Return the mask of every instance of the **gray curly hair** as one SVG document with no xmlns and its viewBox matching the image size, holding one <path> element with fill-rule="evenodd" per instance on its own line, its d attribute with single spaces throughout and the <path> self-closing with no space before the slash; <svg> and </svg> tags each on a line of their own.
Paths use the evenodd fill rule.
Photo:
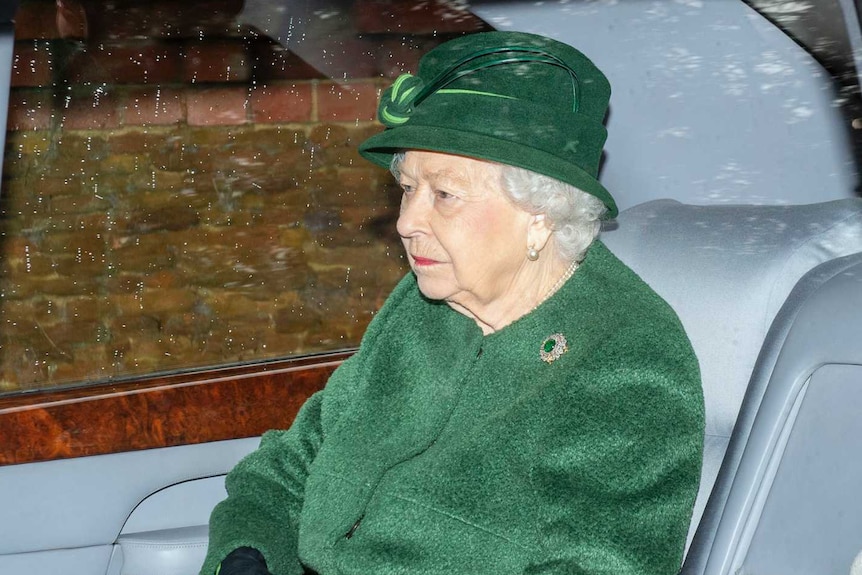
<svg viewBox="0 0 862 575">
<path fill-rule="evenodd" d="M 561 256 L 568 261 L 580 261 L 589 247 L 599 234 L 601 226 L 601 220 L 607 209 L 601 200 L 571 185 L 550 177 L 518 167 L 502 164 L 501 187 L 511 201 L 519 208 L 532 214 L 543 214 L 552 229 L 555 244 Z M 390 170 L 397 180 L 400 176 L 400 165 L 403 160 L 406 152 L 400 152 L 393 155 Z"/>
</svg>

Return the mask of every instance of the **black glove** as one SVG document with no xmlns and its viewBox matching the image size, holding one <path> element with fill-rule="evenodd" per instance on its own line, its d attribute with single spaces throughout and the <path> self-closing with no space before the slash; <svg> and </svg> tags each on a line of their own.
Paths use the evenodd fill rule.
<svg viewBox="0 0 862 575">
<path fill-rule="evenodd" d="M 268 569 L 263 555 L 256 549 L 249 547 L 241 547 L 233 551 L 225 557 L 216 571 L 216 575 L 272 575 Z"/>
</svg>

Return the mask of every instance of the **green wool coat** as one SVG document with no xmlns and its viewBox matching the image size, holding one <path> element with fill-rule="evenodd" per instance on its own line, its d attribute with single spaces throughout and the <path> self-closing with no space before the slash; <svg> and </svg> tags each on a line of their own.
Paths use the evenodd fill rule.
<svg viewBox="0 0 862 575">
<path fill-rule="evenodd" d="M 697 361 L 677 318 L 668 305 L 597 241 L 574 276 L 545 304 L 501 330 L 485 337 L 474 322 L 443 304 L 424 299 L 412 274 L 404 277 L 370 325 L 358 351 L 335 372 L 325 388 L 307 401 L 289 430 L 265 433 L 259 449 L 242 460 L 226 478 L 228 497 L 212 512 L 208 557 L 201 573 L 211 575 L 224 555 L 241 545 L 260 549 L 274 575 L 294 575 L 310 569 L 322 575 L 469 574 L 673 574 L 679 567 L 699 479 L 703 434 L 703 403 Z M 539 349 L 550 334 L 564 334 L 570 350 L 552 364 L 540 360 Z"/>
</svg>

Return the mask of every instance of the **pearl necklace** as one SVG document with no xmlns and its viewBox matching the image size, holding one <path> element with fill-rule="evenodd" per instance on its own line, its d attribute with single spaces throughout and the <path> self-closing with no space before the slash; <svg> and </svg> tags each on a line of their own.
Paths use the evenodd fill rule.
<svg viewBox="0 0 862 575">
<path fill-rule="evenodd" d="M 557 281 L 545 294 L 531 310 L 531 312 L 538 308 L 543 303 L 546 301 L 568 281 L 572 277 L 579 265 L 579 261 L 573 261 L 566 271 Z"/>
</svg>

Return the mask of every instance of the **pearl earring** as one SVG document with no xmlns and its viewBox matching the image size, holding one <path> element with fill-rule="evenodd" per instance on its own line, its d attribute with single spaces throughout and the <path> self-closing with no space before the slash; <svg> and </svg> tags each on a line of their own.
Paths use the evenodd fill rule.
<svg viewBox="0 0 862 575">
<path fill-rule="evenodd" d="M 539 257 L 539 252 L 532 246 L 530 246 L 527 251 L 527 259 L 531 261 L 537 261 Z"/>
</svg>

